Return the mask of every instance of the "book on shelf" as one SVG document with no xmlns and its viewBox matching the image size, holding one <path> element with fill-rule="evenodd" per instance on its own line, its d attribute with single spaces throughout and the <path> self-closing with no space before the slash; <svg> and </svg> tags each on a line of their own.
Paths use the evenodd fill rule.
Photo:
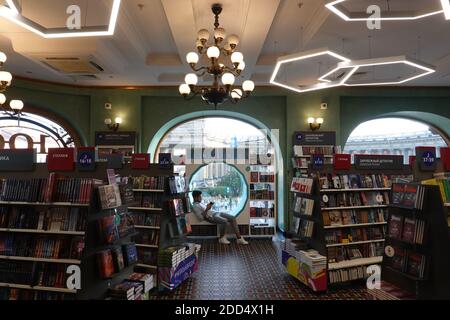
<svg viewBox="0 0 450 320">
<path fill-rule="evenodd" d="M 122 202 L 120 194 L 119 186 L 116 184 L 112 185 L 108 185 L 100 186 L 98 188 L 99 195 L 100 205 L 103 210 L 116 208 L 122 205 Z"/>
<path fill-rule="evenodd" d="M 178 194 L 185 193 L 187 188 L 185 178 L 180 176 L 173 176 L 169 178 L 169 189 L 171 194 L 174 195 Z"/>
<path fill-rule="evenodd" d="M 70 238 L 72 237 L 63 237 L 45 236 L 33 234 L 0 234 L 0 255 L 35 258 L 50 259 L 79 259 L 84 248 L 84 238 L 80 237 Z"/>
<path fill-rule="evenodd" d="M 445 173 L 443 173 L 440 178 L 438 175 L 437 178 L 422 181 L 421 183 L 424 185 L 434 185 L 438 186 L 440 191 L 441 197 L 444 203 L 450 203 L 450 176 L 445 176 Z"/>
<path fill-rule="evenodd" d="M 314 205 L 315 201 L 311 199 L 305 198 L 299 196 L 295 196 L 294 201 L 293 209 L 295 213 L 297 213 L 301 215 L 311 216 L 313 215 Z"/>
<path fill-rule="evenodd" d="M 384 253 L 384 243 L 369 243 L 367 244 L 360 244 L 349 246 L 335 247 L 331 247 L 327 248 L 328 256 L 328 263 L 336 263 L 344 261 L 355 260 L 365 258 L 378 257 L 382 257 Z"/>
<path fill-rule="evenodd" d="M 309 178 L 294 177 L 291 184 L 291 191 L 300 193 L 311 194 L 313 186 L 314 180 Z"/>
<path fill-rule="evenodd" d="M 420 279 L 424 278 L 426 270 L 427 256 L 404 248 L 393 246 L 393 255 L 390 257 L 385 257 L 388 266 L 396 270 L 410 275 Z"/>
<path fill-rule="evenodd" d="M 391 181 L 391 177 L 384 174 L 351 174 L 345 175 L 329 174 L 323 173 L 319 175 L 320 188 L 323 190 L 331 189 L 332 190 L 342 190 L 362 189 L 383 188 L 390 188 L 392 184 Z"/>
<path fill-rule="evenodd" d="M 103 279 L 107 279 L 112 277 L 115 272 L 113 258 L 112 250 L 110 249 L 106 249 L 108 250 L 103 250 L 97 253 L 96 256 L 98 267 L 98 273 L 100 278 Z"/>
<path fill-rule="evenodd" d="M 119 273 L 121 271 L 125 268 L 125 264 L 123 256 L 122 248 L 120 247 L 114 247 L 116 248 L 111 249 L 114 267 L 115 273 Z"/>
<path fill-rule="evenodd" d="M 367 191 L 362 191 L 360 192 L 347 193 L 327 194 L 322 194 L 320 203 L 322 208 L 348 207 L 371 206 L 378 206 L 390 204 L 390 199 L 389 192 Z"/>
<path fill-rule="evenodd" d="M 251 188 L 250 193 L 250 200 L 274 200 L 275 198 L 275 191 L 271 190 L 264 189 L 262 190 L 252 190 Z"/>
<path fill-rule="evenodd" d="M 83 208 L 73 207 L 70 208 L 64 207 L 45 208 L 37 207 L 3 206 L 0 206 L 0 228 L 36 230 L 49 231 L 85 231 L 87 222 L 86 216 L 87 214 L 87 209 Z"/>
<path fill-rule="evenodd" d="M 251 172 L 250 175 L 250 183 L 258 183 L 259 181 L 259 174 L 261 173 L 257 172 Z"/>
<path fill-rule="evenodd" d="M 141 176 L 139 177 L 132 177 L 133 184 L 133 188 L 135 189 L 144 190 L 163 190 L 165 189 L 166 181 L 166 177 L 162 176 L 151 177 L 147 176 Z"/>
<path fill-rule="evenodd" d="M 336 153 L 341 153 L 340 147 L 338 146 L 299 146 L 297 145 L 293 147 L 294 151 L 294 156 L 298 157 L 301 156 L 308 156 L 316 154 L 330 155 L 334 155 Z"/>
<path fill-rule="evenodd" d="M 21 202 L 40 203 L 63 202 L 68 202 L 76 204 L 89 204 L 91 200 L 93 188 L 99 183 L 99 180 L 92 179 L 68 178 L 54 173 L 50 173 L 48 178 L 20 179 L 0 179 L 0 201 Z"/>
<path fill-rule="evenodd" d="M 185 214 L 184 208 L 183 201 L 182 199 L 171 199 L 168 201 L 169 207 L 169 211 L 170 209 L 171 214 L 177 217 L 181 216 Z"/>
<path fill-rule="evenodd" d="M 139 207 L 146 208 L 161 208 L 162 206 L 162 195 L 159 193 L 136 193 L 135 196 L 135 201 L 137 202 L 137 206 Z"/>
<path fill-rule="evenodd" d="M 425 189 L 422 185 L 416 184 L 393 184 L 392 191 L 392 202 L 394 205 L 403 207 L 409 209 L 416 209 L 421 210 L 423 207 L 423 203 L 424 199 Z"/>
<path fill-rule="evenodd" d="M 343 229 L 331 230 L 325 230 L 325 241 L 327 245 L 340 244 L 350 244 L 354 242 L 359 242 L 379 240 L 384 240 L 384 231 L 383 227 L 371 226 L 372 227 L 360 228 Z"/>
<path fill-rule="evenodd" d="M 274 208 L 273 206 L 269 207 L 270 206 L 265 206 L 263 207 L 250 207 L 250 217 L 253 218 L 273 218 L 275 217 L 275 213 Z"/>
<path fill-rule="evenodd" d="M 369 276 L 367 272 L 367 266 L 358 266 L 356 267 L 334 270 L 329 271 L 328 274 L 330 284 L 345 282 L 362 279 L 366 279 Z"/>
<path fill-rule="evenodd" d="M 413 252 L 409 252 L 408 255 L 406 272 L 412 276 L 422 279 L 424 278 L 427 258 L 425 257 L 427 256 L 417 253 Z"/>
<path fill-rule="evenodd" d="M 323 211 L 322 214 L 324 226 L 336 226 L 355 225 L 364 224 L 385 223 L 385 211 L 382 209 L 371 209 L 369 210 L 339 210 Z"/>
<path fill-rule="evenodd" d="M 146 213 L 140 212 L 134 212 L 131 214 L 131 218 L 135 226 L 141 226 L 156 227 L 160 227 L 161 221 L 161 216 L 159 215 L 150 215 Z"/>
<path fill-rule="evenodd" d="M 395 214 L 391 215 L 388 227 L 388 234 L 390 238 L 398 239 L 402 239 L 404 217 L 399 215 L 393 215 Z"/>
<path fill-rule="evenodd" d="M 98 227 L 98 234 L 101 242 L 105 244 L 111 244 L 118 240 L 120 238 L 116 222 L 116 215 L 113 215 L 109 216 L 103 217 L 97 220 Z"/>
<path fill-rule="evenodd" d="M 300 169 L 307 169 L 309 165 L 310 161 L 310 159 L 302 157 L 300 157 L 294 158 L 296 157 L 292 158 L 292 164 L 293 168 Z"/>
<path fill-rule="evenodd" d="M 313 234 L 314 226 L 314 222 L 309 220 L 301 219 L 300 224 L 298 231 L 298 235 L 301 237 L 307 238 L 311 238 Z"/>
<path fill-rule="evenodd" d="M 134 237 L 135 242 L 139 244 L 146 245 L 151 245 L 155 246 L 159 245 L 160 234 L 159 230 L 153 230 L 149 229 L 151 230 L 142 230 L 139 234 Z"/>
<path fill-rule="evenodd" d="M 128 282 L 136 282 L 142 285 L 143 285 L 143 292 L 146 293 L 153 289 L 154 285 L 154 278 L 152 274 L 143 273 L 139 273 L 133 272 L 127 279 Z"/>
<path fill-rule="evenodd" d="M 177 217 L 176 222 L 177 220 L 177 225 L 178 231 L 180 235 L 186 235 L 192 233 L 192 229 L 191 225 L 189 221 L 189 217 L 188 216 L 185 216 L 181 217 Z"/>
<path fill-rule="evenodd" d="M 126 266 L 130 266 L 134 264 L 138 261 L 138 257 L 136 245 L 135 243 L 127 243 L 129 244 L 124 244 L 122 245 L 123 255 L 125 263 Z"/>
<path fill-rule="evenodd" d="M 153 266 L 157 266 L 157 262 L 158 252 L 154 250 L 149 250 L 146 248 L 137 248 L 138 262 L 137 260 L 138 263 Z"/>
</svg>

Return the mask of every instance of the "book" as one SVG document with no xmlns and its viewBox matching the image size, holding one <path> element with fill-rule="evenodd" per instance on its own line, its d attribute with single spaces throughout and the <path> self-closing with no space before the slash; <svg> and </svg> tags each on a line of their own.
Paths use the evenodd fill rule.
<svg viewBox="0 0 450 320">
<path fill-rule="evenodd" d="M 100 278 L 105 279 L 111 278 L 114 273 L 114 266 L 112 252 L 109 248 L 108 250 L 104 250 L 97 253 L 97 256 L 98 270 Z"/>
<path fill-rule="evenodd" d="M 124 269 L 125 265 L 123 256 L 122 249 L 121 247 L 116 247 L 112 249 L 111 248 L 113 260 L 114 265 L 115 273 L 118 273 Z"/>
<path fill-rule="evenodd" d="M 409 218 L 405 218 L 404 221 L 402 233 L 402 240 L 407 242 L 414 243 L 415 232 L 416 224 L 416 220 L 414 219 Z"/>
<path fill-rule="evenodd" d="M 109 209 L 116 208 L 122 205 L 121 197 L 120 195 L 120 191 L 118 185 L 114 184 L 115 185 L 106 185 L 98 187 L 100 204 L 102 209 L 104 210 Z"/>
<path fill-rule="evenodd" d="M 134 243 L 128 243 L 130 244 L 126 244 L 122 245 L 123 254 L 125 263 L 126 266 L 130 266 L 134 264 L 138 261 L 138 257 L 137 253 L 136 244 Z"/>
<path fill-rule="evenodd" d="M 111 215 L 113 216 L 108 216 L 98 219 L 98 234 L 100 239 L 102 243 L 107 244 L 111 244 L 113 243 L 120 238 L 116 223 L 116 215 Z"/>
<path fill-rule="evenodd" d="M 391 215 L 391 220 L 390 218 L 388 229 L 388 233 L 389 237 L 397 239 L 401 239 L 402 238 L 403 230 L 403 217 L 398 215 Z"/>
</svg>

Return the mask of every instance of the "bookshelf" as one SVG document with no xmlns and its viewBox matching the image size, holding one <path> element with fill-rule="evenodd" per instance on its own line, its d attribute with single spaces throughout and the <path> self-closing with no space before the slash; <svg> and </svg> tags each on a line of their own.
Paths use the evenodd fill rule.
<svg viewBox="0 0 450 320">
<path fill-rule="evenodd" d="M 389 206 L 388 231 L 382 276 L 383 280 L 393 284 L 415 295 L 416 299 L 449 299 L 450 277 L 448 273 L 450 266 L 450 245 L 448 237 L 448 229 L 446 223 L 447 213 L 443 205 L 439 187 L 432 185 L 422 185 L 418 183 L 393 186 L 393 204 Z"/>
<path fill-rule="evenodd" d="M 243 232 L 242 235 L 248 235 L 253 238 L 262 238 L 273 237 L 276 233 L 277 209 L 277 184 L 275 171 L 275 167 L 272 165 L 252 165 L 250 168 L 250 176 L 249 183 L 250 193 L 249 208 L 250 212 L 249 221 L 249 228 L 248 232 Z"/>
<path fill-rule="evenodd" d="M 366 267 L 373 265 L 381 265 L 383 260 L 383 253 L 385 241 L 385 232 L 387 225 L 387 213 L 390 202 L 391 179 L 400 178 L 413 179 L 411 168 L 405 166 L 401 169 L 373 170 L 362 170 L 352 166 L 347 170 L 336 170 L 333 165 L 326 164 L 315 171 L 311 170 L 312 174 L 294 178 L 291 187 L 293 198 L 291 209 L 291 232 L 286 235 L 303 242 L 303 250 L 313 249 L 326 258 L 326 272 L 329 286 L 367 278 Z M 313 226 L 307 236 L 298 235 L 298 220 L 308 220 L 312 222 Z M 308 187 L 296 187 L 295 180 L 300 181 L 304 179 L 309 180 Z M 306 201 L 314 201 L 313 208 L 305 211 L 305 205 Z M 352 177 L 355 183 L 351 183 Z"/>
<path fill-rule="evenodd" d="M 0 189 L 0 241 L 2 250 L 0 254 L 0 296 L 7 298 L 13 296 L 17 299 L 46 299 L 69 300 L 76 299 L 80 291 L 75 289 L 68 289 L 66 285 L 66 269 L 70 266 L 79 266 L 83 270 L 82 260 L 83 250 L 87 228 L 88 217 L 92 211 L 94 187 L 94 178 L 86 176 L 75 176 L 71 173 L 61 173 L 57 174 L 48 172 L 46 165 L 37 164 L 33 172 L 2 172 L 2 179 Z"/>
</svg>

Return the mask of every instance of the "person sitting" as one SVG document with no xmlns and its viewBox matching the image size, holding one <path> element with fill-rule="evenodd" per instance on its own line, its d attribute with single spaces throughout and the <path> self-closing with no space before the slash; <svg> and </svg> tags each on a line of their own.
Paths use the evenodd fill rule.
<svg viewBox="0 0 450 320">
<path fill-rule="evenodd" d="M 212 211 L 213 203 L 206 205 L 202 204 L 202 191 L 194 191 L 193 194 L 194 203 L 193 204 L 193 211 L 200 221 L 205 220 L 213 224 L 219 225 L 220 231 L 220 236 L 219 243 L 224 244 L 230 244 L 226 236 L 226 228 L 228 224 L 231 224 L 233 228 L 237 238 L 237 243 L 242 245 L 246 245 L 249 243 L 241 236 L 237 222 L 234 216 L 227 214 L 227 213 Z"/>
</svg>

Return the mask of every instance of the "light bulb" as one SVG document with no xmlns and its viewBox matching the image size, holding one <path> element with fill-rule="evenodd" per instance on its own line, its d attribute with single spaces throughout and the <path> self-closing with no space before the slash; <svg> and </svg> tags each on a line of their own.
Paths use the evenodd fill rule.
<svg viewBox="0 0 450 320">
<path fill-rule="evenodd" d="M 321 125 L 322 124 L 324 123 L 324 119 L 322 118 L 317 118 L 316 121 L 316 123 Z"/>
<path fill-rule="evenodd" d="M 232 47 L 231 47 L 230 43 L 226 42 L 228 43 L 225 43 L 224 48 L 226 51 L 232 51 Z"/>
<path fill-rule="evenodd" d="M 316 119 L 312 117 L 311 117 L 307 119 L 308 124 L 314 124 L 316 121 Z"/>
<path fill-rule="evenodd" d="M 0 52 L 0 63 L 5 63 L 7 59 L 7 56 L 2 52 Z"/>
<path fill-rule="evenodd" d="M 204 46 L 200 40 L 197 40 L 196 42 L 196 46 L 198 50 L 203 50 Z"/>
<path fill-rule="evenodd" d="M 246 65 L 244 61 L 243 61 L 240 63 L 239 64 L 237 68 L 238 70 L 243 71 L 245 69 Z"/>
<path fill-rule="evenodd" d="M 221 41 L 226 38 L 226 32 L 224 28 L 217 28 L 216 30 L 215 28 L 214 34 L 214 38 Z"/>
<path fill-rule="evenodd" d="M 234 35 L 230 35 L 227 40 L 230 45 L 230 46 L 234 46 L 235 47 L 239 44 L 240 40 L 238 36 L 233 34 Z"/>
<path fill-rule="evenodd" d="M 210 36 L 209 31 L 206 29 L 201 29 L 198 33 L 198 38 L 200 41 L 207 42 L 209 40 Z"/>
<path fill-rule="evenodd" d="M 111 125 L 112 124 L 112 120 L 110 118 L 106 118 L 104 121 L 105 125 Z"/>
<path fill-rule="evenodd" d="M 185 84 L 181 84 L 183 85 L 180 85 L 179 90 L 180 94 L 184 96 L 186 96 L 190 94 L 191 93 L 191 89 L 190 89 L 189 85 Z"/>
<path fill-rule="evenodd" d="M 231 97 L 236 100 L 240 100 L 242 98 L 242 94 L 243 96 L 242 90 L 238 89 L 234 89 L 231 93 Z"/>
<path fill-rule="evenodd" d="M 229 73 L 224 73 L 222 77 L 222 81 L 224 85 L 228 85 L 230 86 L 234 84 L 235 80 L 235 76 L 233 74 Z"/>
<path fill-rule="evenodd" d="M 212 59 L 215 58 L 215 59 L 219 58 L 220 55 L 220 51 L 218 47 L 214 46 L 208 48 L 207 53 L 208 58 Z"/>
<path fill-rule="evenodd" d="M 234 52 L 231 56 L 231 60 L 233 64 L 241 64 L 239 63 L 243 62 L 244 58 L 243 54 L 240 52 Z"/>
<path fill-rule="evenodd" d="M 115 123 L 118 124 L 122 124 L 123 123 L 123 119 L 120 117 L 116 117 L 115 119 Z"/>
<path fill-rule="evenodd" d="M 255 88 L 255 85 L 253 81 L 249 80 L 248 80 L 243 83 L 243 90 L 248 93 L 251 92 L 253 92 Z"/>
<path fill-rule="evenodd" d="M 21 111 L 24 107 L 24 103 L 20 100 L 13 100 L 10 102 L 10 106 L 12 110 L 17 111 Z"/>
<path fill-rule="evenodd" d="M 187 54 L 186 59 L 189 64 L 197 64 L 199 60 L 199 58 L 198 54 L 194 52 L 191 52 Z"/>
<path fill-rule="evenodd" d="M 12 79 L 12 77 L 11 73 L 4 71 L 0 71 L 0 81 L 2 82 L 11 83 Z"/>
<path fill-rule="evenodd" d="M 196 74 L 192 73 L 186 75 L 185 80 L 186 84 L 190 86 L 194 86 L 197 85 L 198 81 L 198 78 Z"/>
<path fill-rule="evenodd" d="M 0 93 L 0 105 L 3 105 L 6 101 L 6 96 L 4 94 Z"/>
</svg>

